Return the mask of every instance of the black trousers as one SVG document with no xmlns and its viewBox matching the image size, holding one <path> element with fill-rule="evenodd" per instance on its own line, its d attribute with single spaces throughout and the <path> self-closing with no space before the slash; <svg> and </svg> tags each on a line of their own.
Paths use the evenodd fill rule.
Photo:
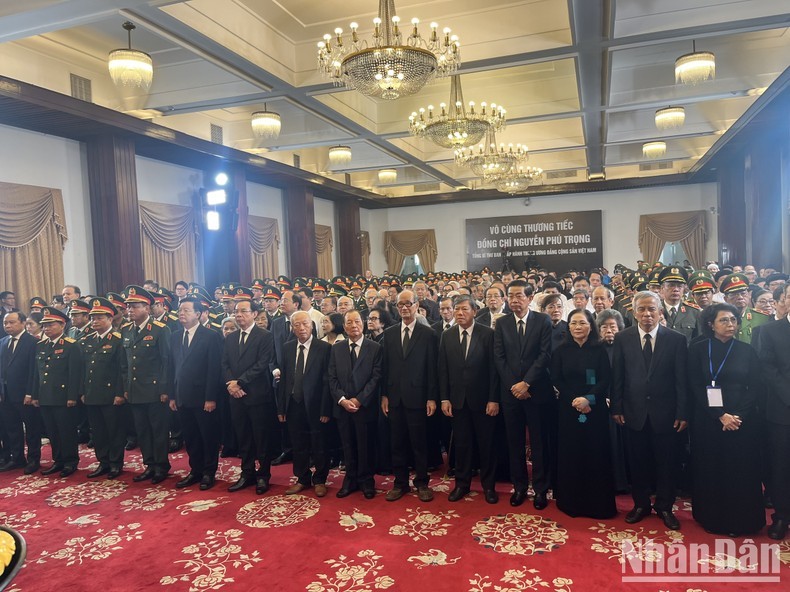
<svg viewBox="0 0 790 592">
<path fill-rule="evenodd" d="M 529 430 L 532 467 L 532 485 L 536 494 L 545 494 L 551 486 L 552 478 L 552 468 L 556 462 L 556 440 L 552 441 L 551 434 L 556 434 L 556 428 L 553 424 L 556 420 L 556 402 L 548 402 L 538 403 L 531 399 L 518 400 L 507 391 L 502 405 L 508 443 L 511 480 L 516 491 L 526 491 L 529 485 L 526 461 L 526 431 Z"/>
<path fill-rule="evenodd" d="M 389 406 L 389 414 L 391 434 L 391 444 L 394 479 L 394 487 L 404 489 L 409 488 L 409 464 L 410 452 L 413 453 L 413 459 L 415 472 L 414 487 L 424 487 L 428 485 L 429 479 L 427 467 L 427 417 L 425 408 L 409 409 L 400 405 L 396 407 Z"/>
<path fill-rule="evenodd" d="M 231 416 L 230 403 L 230 398 L 226 393 L 222 393 L 218 396 L 217 403 L 217 408 L 215 412 L 219 414 L 220 432 L 220 444 L 224 453 L 229 454 L 236 454 L 238 451 L 236 436 Z"/>
<path fill-rule="evenodd" d="M 170 466 L 168 457 L 170 408 L 167 403 L 156 402 L 152 403 L 136 403 L 131 405 L 138 442 L 142 455 L 144 464 L 156 472 L 169 472 Z"/>
<path fill-rule="evenodd" d="M 190 470 L 194 475 L 214 477 L 218 468 L 219 445 L 219 416 L 216 410 L 208 413 L 201 408 L 179 406 L 178 411 L 180 428 L 183 436 L 189 460 Z"/>
<path fill-rule="evenodd" d="M 496 424 L 496 417 L 488 416 L 485 412 L 475 411 L 466 406 L 461 408 L 453 407 L 453 416 L 452 420 L 455 455 L 455 482 L 457 487 L 469 488 L 476 459 L 475 451 L 479 452 L 480 479 L 484 490 L 493 490 L 495 486 L 496 464 L 496 454 L 494 446 L 494 435 Z"/>
<path fill-rule="evenodd" d="M 636 507 L 650 508 L 650 494 L 654 483 L 656 494 L 654 506 L 657 511 L 668 511 L 672 509 L 676 496 L 676 478 L 678 474 L 677 460 L 678 434 L 673 430 L 663 433 L 656 433 L 648 418 L 642 430 L 626 429 L 626 447 L 632 479 L 632 496 Z"/>
<path fill-rule="evenodd" d="M 304 400 L 298 402 L 292 398 L 288 401 L 287 416 L 287 424 L 293 451 L 293 473 L 301 484 L 308 487 L 318 484 L 325 484 L 329 469 L 329 460 L 327 452 L 327 432 L 328 424 L 321 423 L 318 417 L 312 416 L 308 411 Z M 315 466 L 315 472 L 311 474 L 311 456 Z"/>
<path fill-rule="evenodd" d="M 280 424 L 277 418 L 277 410 L 274 401 L 267 402 L 259 405 L 247 405 L 239 399 L 231 398 L 230 403 L 231 414 L 236 434 L 241 465 L 242 477 L 251 478 L 255 476 L 268 479 L 271 477 L 271 461 L 280 454 Z M 255 465 L 256 459 L 260 465 L 256 473 Z"/>
<path fill-rule="evenodd" d="M 32 405 L 25 405 L 20 402 L 7 402 L 0 405 L 0 417 L 7 433 L 4 442 L 4 452 L 10 456 L 10 460 L 21 464 L 25 461 L 25 444 L 27 444 L 27 462 L 39 462 L 41 453 L 42 420 L 39 408 Z"/>
<path fill-rule="evenodd" d="M 170 439 L 178 440 L 182 440 L 184 438 L 183 434 L 181 421 L 181 417 L 178 411 L 174 411 L 170 410 L 169 415 L 169 435 Z"/>
<path fill-rule="evenodd" d="M 773 520 L 790 520 L 790 426 L 777 424 L 769 421 L 765 423 L 768 429 L 771 447 L 771 494 L 775 509 Z"/>
<path fill-rule="evenodd" d="M 376 415 L 361 410 L 355 413 L 344 412 L 336 419 L 342 443 L 345 462 L 345 476 L 344 485 L 350 488 L 359 487 L 366 491 L 374 488 L 373 466 L 375 457 L 376 443 Z"/>
<path fill-rule="evenodd" d="M 50 441 L 54 464 L 66 468 L 76 468 L 79 464 L 77 426 L 78 416 L 76 407 L 58 406 L 40 406 L 41 416 Z"/>
<path fill-rule="evenodd" d="M 122 469 L 124 460 L 124 448 L 126 441 L 126 433 L 124 429 L 124 405 L 86 405 L 87 416 L 91 427 L 95 455 L 101 467 L 108 467 L 112 469 Z"/>
</svg>

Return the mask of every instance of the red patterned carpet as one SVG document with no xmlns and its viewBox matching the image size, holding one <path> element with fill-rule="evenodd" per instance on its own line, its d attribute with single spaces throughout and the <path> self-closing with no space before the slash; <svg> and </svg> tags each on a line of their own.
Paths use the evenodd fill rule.
<svg viewBox="0 0 790 592">
<path fill-rule="evenodd" d="M 389 504 L 382 495 L 367 501 L 359 492 L 340 501 L 334 497 L 343 475 L 331 472 L 329 496 L 318 500 L 310 490 L 295 496 L 282 495 L 291 482 L 290 465 L 275 468 L 271 492 L 256 497 L 253 488 L 230 495 L 225 487 L 238 476 L 237 459 L 221 460 L 218 486 L 207 492 L 175 489 L 176 476 L 159 485 L 133 483 L 131 479 L 141 468 L 137 452 L 128 454 L 127 471 L 118 481 L 88 480 L 84 477 L 93 463 L 92 451 L 83 449 L 80 471 L 65 479 L 7 473 L 0 475 L 0 521 L 22 532 L 28 543 L 27 562 L 8 590 L 15 592 L 164 590 L 173 592 L 207 590 L 243 591 L 258 590 L 357 592 L 365 590 L 424 590 L 478 592 L 634 590 L 656 592 L 787 590 L 790 579 L 790 540 L 772 550 L 781 581 L 777 583 L 722 582 L 721 578 L 729 566 L 729 578 L 747 577 L 750 564 L 765 567 L 765 558 L 745 559 L 736 546 L 730 555 L 707 555 L 694 562 L 715 581 L 622 582 L 620 540 L 649 537 L 659 542 L 713 543 L 714 539 L 692 522 L 686 501 L 678 501 L 682 533 L 669 533 L 655 516 L 631 528 L 620 517 L 604 522 L 566 517 L 553 505 L 537 513 L 529 502 L 512 512 L 508 502 L 509 486 L 501 484 L 499 505 L 490 506 L 478 494 L 451 505 L 446 496 L 453 482 L 436 478 L 430 483 L 437 495 L 434 501 L 424 505 L 413 495 Z M 175 475 L 186 474 L 185 454 L 171 455 Z M 658 565 L 655 553 L 643 553 L 646 564 Z M 617 500 L 621 511 L 631 509 L 629 497 Z M 390 479 L 378 478 L 378 489 L 389 489 Z M 755 545 L 772 542 L 764 535 L 754 538 Z"/>
</svg>

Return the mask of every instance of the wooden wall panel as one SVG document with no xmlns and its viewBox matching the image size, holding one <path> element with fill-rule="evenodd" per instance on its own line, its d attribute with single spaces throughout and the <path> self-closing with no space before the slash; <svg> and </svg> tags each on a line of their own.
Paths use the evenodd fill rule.
<svg viewBox="0 0 790 592">
<path fill-rule="evenodd" d="M 360 208 L 356 201 L 350 200 L 336 203 L 337 221 L 337 237 L 339 249 L 340 273 L 344 275 L 354 275 L 365 272 L 362 268 L 362 257 L 360 235 Z"/>
<path fill-rule="evenodd" d="M 317 260 L 315 242 L 315 230 L 314 197 L 311 189 L 302 184 L 293 183 L 287 186 L 284 191 L 285 237 L 288 247 L 288 268 L 292 278 L 300 276 L 310 277 L 317 275 Z"/>
</svg>

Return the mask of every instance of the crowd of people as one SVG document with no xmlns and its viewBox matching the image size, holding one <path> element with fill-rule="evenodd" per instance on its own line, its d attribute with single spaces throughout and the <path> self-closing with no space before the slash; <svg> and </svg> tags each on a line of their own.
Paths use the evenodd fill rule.
<svg viewBox="0 0 790 592">
<path fill-rule="evenodd" d="M 708 265 L 704 269 L 638 262 L 636 267 L 556 274 L 548 270 L 464 272 L 374 277 L 370 272 L 356 277 L 255 279 L 249 287 L 231 283 L 208 290 L 180 280 L 172 292 L 152 280 L 101 296 L 85 295 L 71 284 L 50 301 L 33 297 L 23 312 L 12 291 L 0 292 L 0 472 L 70 476 L 78 469 L 80 441 L 94 449 L 98 464 L 86 477 L 116 479 L 124 473 L 124 452 L 139 446 L 145 469 L 131 480 L 161 483 L 169 477 L 169 454 L 186 446 L 190 470 L 174 487 L 214 488 L 219 456 L 240 458 L 241 473 L 229 492 L 254 487 L 257 495 L 269 491 L 272 465 L 291 461 L 296 480 L 285 495 L 312 489 L 317 497 L 326 496 L 329 469 L 342 464 L 346 476 L 334 495 L 375 497 L 374 475 L 393 474 L 394 482 L 385 499 L 394 502 L 415 488 L 420 501 L 431 502 L 430 473 L 440 468 L 455 481 L 448 500 L 455 503 L 469 494 L 473 478 L 479 476 L 485 502 L 498 504 L 496 481 L 511 481 L 510 506 L 519 507 L 530 497 L 536 511 L 554 501 L 565 514 L 603 519 L 616 516 L 615 495 L 630 491 L 634 504 L 624 520 L 632 525 L 655 513 L 669 530 L 682 527 L 673 511 L 676 495 L 690 493 L 694 519 L 711 533 L 739 536 L 753 535 L 765 527 L 765 507 L 775 508 L 768 535 L 777 540 L 786 537 L 790 518 L 790 288 L 787 275 L 768 270 Z M 41 468 L 42 436 L 48 438 L 53 463 Z"/>
</svg>

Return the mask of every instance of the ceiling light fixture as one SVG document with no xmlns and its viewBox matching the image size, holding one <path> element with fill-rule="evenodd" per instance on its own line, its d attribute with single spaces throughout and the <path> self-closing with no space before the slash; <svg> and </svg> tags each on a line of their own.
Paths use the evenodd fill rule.
<svg viewBox="0 0 790 592">
<path fill-rule="evenodd" d="M 334 146 L 329 149 L 329 159 L 330 167 L 334 170 L 350 163 L 352 158 L 351 148 L 349 146 L 337 145 L 339 146 Z"/>
<path fill-rule="evenodd" d="M 418 30 L 419 19 L 412 19 L 412 32 L 405 39 L 400 27 L 400 19 L 395 12 L 394 0 L 379 0 L 378 17 L 373 20 L 374 30 L 371 42 L 358 39 L 358 23 L 350 23 L 351 33 L 350 44 L 345 45 L 342 28 L 336 28 L 334 40 L 330 34 L 324 35 L 324 41 L 318 43 L 318 69 L 337 86 L 344 85 L 365 95 L 390 100 L 414 94 L 435 76 L 446 76 L 456 71 L 460 64 L 460 45 L 456 35 L 451 36 L 448 28 L 443 29 L 443 37 L 439 35 L 437 23 L 431 23 L 431 35 L 426 39 L 421 36 Z"/>
<path fill-rule="evenodd" d="M 275 112 L 268 111 L 266 103 L 263 111 L 252 112 L 251 121 L 251 126 L 256 137 L 267 139 L 273 139 L 278 138 L 281 130 L 281 118 L 279 114 Z"/>
<path fill-rule="evenodd" d="M 456 149 L 455 154 L 456 163 L 461 166 L 470 167 L 476 175 L 482 177 L 485 182 L 494 182 L 515 169 L 528 158 L 528 149 L 526 145 L 501 144 L 497 147 L 495 132 L 490 129 L 486 134 L 486 141 L 476 147 Z"/>
<path fill-rule="evenodd" d="M 394 184 L 397 180 L 397 169 L 383 169 L 378 172 L 378 179 L 380 184 Z"/>
<path fill-rule="evenodd" d="M 116 49 L 109 53 L 108 66 L 113 83 L 117 86 L 128 86 L 141 88 L 147 91 L 151 85 L 153 77 L 153 65 L 151 56 L 144 52 L 132 49 L 131 42 L 131 31 L 137 27 L 131 22 L 127 21 L 122 24 L 128 35 L 128 48 Z"/>
<path fill-rule="evenodd" d="M 715 55 L 711 52 L 696 52 L 695 41 L 692 41 L 692 53 L 683 55 L 676 59 L 675 64 L 675 76 L 676 84 L 686 84 L 695 85 L 702 82 L 715 80 Z"/>
<path fill-rule="evenodd" d="M 682 107 L 668 107 L 666 108 L 660 109 L 655 112 L 655 124 L 658 130 L 663 130 L 676 129 L 682 127 L 685 121 L 685 109 Z"/>
<path fill-rule="evenodd" d="M 459 75 L 452 75 L 451 80 L 450 100 L 448 104 L 443 103 L 439 105 L 441 112 L 435 115 L 433 104 L 426 109 L 420 107 L 419 112 L 413 112 L 409 118 L 409 130 L 412 135 L 427 139 L 445 148 L 453 149 L 479 143 L 489 129 L 500 130 L 505 124 L 505 109 L 493 103 L 489 105 L 485 102 L 480 103 L 480 111 L 476 110 L 474 102 L 470 101 L 468 112 L 464 104 L 463 95 Z"/>
<path fill-rule="evenodd" d="M 660 158 L 666 154 L 666 143 L 662 141 L 656 141 L 643 144 L 642 151 L 644 157 L 652 159 Z"/>
<path fill-rule="evenodd" d="M 520 167 L 506 175 L 497 181 L 496 185 L 497 191 L 513 194 L 523 193 L 529 186 L 541 179 L 543 173 L 542 169 L 535 167 Z"/>
</svg>

